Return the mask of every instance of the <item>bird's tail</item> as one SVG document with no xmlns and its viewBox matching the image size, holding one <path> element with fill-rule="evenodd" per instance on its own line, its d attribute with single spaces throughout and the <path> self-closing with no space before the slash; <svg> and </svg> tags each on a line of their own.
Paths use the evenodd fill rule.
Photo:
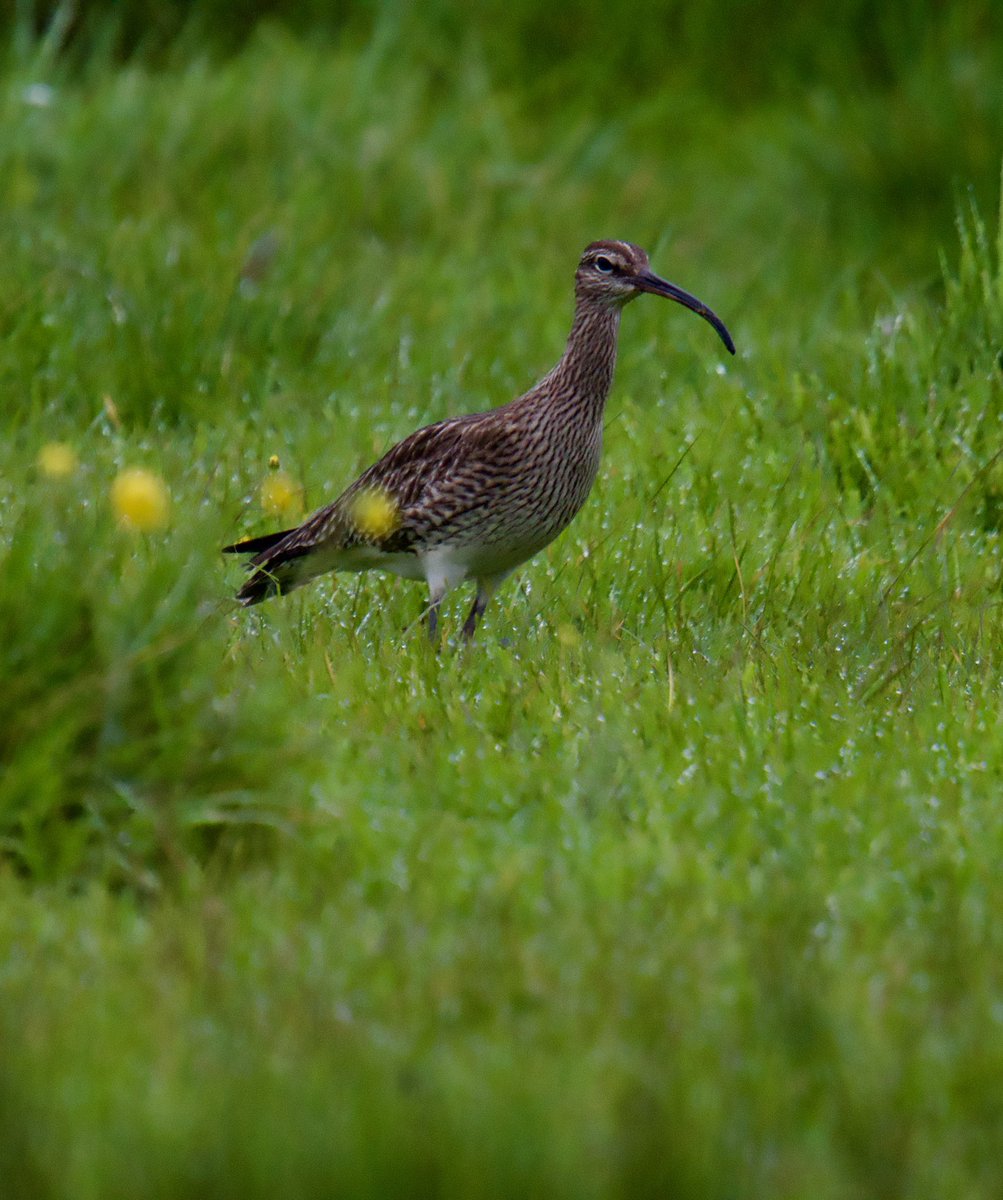
<svg viewBox="0 0 1003 1200">
<path fill-rule="evenodd" d="M 264 535 L 239 541 L 230 545 L 223 547 L 222 552 L 229 554 L 259 554 L 270 549 L 286 538 L 294 530 L 290 529 L 283 531 Z"/>
<path fill-rule="evenodd" d="M 305 582 L 312 576 L 302 572 L 300 560 L 310 551 L 308 546 L 295 544 L 292 535 L 299 531 L 292 529 L 247 539 L 222 548 L 224 553 L 249 554 L 254 556 L 246 565 L 251 574 L 236 595 L 236 599 L 246 606 L 256 604 L 272 596 L 285 593 Z"/>
</svg>

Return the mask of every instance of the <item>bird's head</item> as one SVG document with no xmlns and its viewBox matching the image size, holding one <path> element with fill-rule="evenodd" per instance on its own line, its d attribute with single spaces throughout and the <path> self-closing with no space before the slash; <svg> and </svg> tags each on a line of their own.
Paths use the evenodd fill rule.
<svg viewBox="0 0 1003 1200">
<path fill-rule="evenodd" d="M 628 241 L 595 241 L 584 250 L 576 274 L 576 295 L 608 307 L 620 307 L 644 292 L 669 298 L 696 312 L 713 326 L 731 354 L 735 353 L 734 343 L 725 325 L 710 308 L 691 294 L 651 272 L 648 256 L 644 250 Z"/>
</svg>

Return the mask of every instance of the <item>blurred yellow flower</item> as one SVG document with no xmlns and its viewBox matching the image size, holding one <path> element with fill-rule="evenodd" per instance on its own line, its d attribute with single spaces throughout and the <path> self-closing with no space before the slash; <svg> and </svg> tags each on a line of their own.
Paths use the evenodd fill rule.
<svg viewBox="0 0 1003 1200">
<path fill-rule="evenodd" d="M 260 502 L 265 512 L 273 516 L 279 516 L 301 512 L 303 498 L 302 487 L 286 472 L 276 469 L 274 473 L 264 479 L 260 489 Z"/>
<path fill-rule="evenodd" d="M 375 541 L 381 540 L 398 529 L 401 523 L 399 507 L 395 499 L 381 487 L 362 488 L 352 500 L 351 515 L 357 531 L 364 536 Z"/>
<path fill-rule="evenodd" d="M 278 455 L 274 454 L 269 457 L 268 466 L 270 470 L 278 470 L 280 463 Z"/>
<path fill-rule="evenodd" d="M 132 468 L 121 471 L 113 483 L 111 493 L 112 504 L 120 524 L 125 528 L 146 532 L 162 529 L 168 524 L 170 513 L 170 496 L 164 483 L 158 475 L 141 468 Z"/>
<path fill-rule="evenodd" d="M 51 479 L 63 479 L 68 477 L 76 471 L 78 464 L 77 454 L 71 446 L 65 443 L 52 442 L 43 446 L 39 452 L 37 459 L 37 465 L 42 474 Z"/>
</svg>

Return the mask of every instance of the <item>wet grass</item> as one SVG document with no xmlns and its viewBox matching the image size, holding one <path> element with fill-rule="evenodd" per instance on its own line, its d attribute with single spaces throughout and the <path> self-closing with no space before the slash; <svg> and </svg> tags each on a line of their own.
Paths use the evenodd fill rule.
<svg viewBox="0 0 1003 1200">
<path fill-rule="evenodd" d="M 435 71 L 406 43 L 390 6 L 374 37 L 315 42 L 266 28 L 230 57 L 73 65 L 23 43 L 8 54 L 2 93 L 0 556 L 0 1174 L 12 1196 L 210 1195 L 959 1196 L 998 1196 L 1003 1060 L 1001 609 L 1003 494 L 1003 277 L 998 213 L 1003 78 L 993 38 L 967 43 L 944 20 L 927 48 L 847 87 L 823 72 L 798 95 L 765 85 L 729 108 L 694 70 L 598 103 L 588 88 L 588 52 L 520 85 L 513 50 L 444 56 L 446 27 L 430 19 L 421 53 L 440 47 Z M 217 547 L 279 521 L 259 501 L 273 455 L 315 506 L 417 423 L 506 401 L 554 363 L 570 321 L 570 278 L 581 246 L 600 235 L 644 243 L 657 269 L 707 300 L 732 327 L 740 355 L 727 360 L 709 329 L 682 311 L 646 298 L 626 311 L 601 482 L 579 521 L 496 598 L 473 649 L 432 655 L 417 630 L 421 588 L 380 578 L 333 580 L 254 612 L 234 611 L 235 572 Z M 145 533 L 119 527 L 111 483 L 134 465 L 156 473 L 172 495 L 169 524 Z M 72 446 L 76 468 L 57 478 L 38 456 L 52 442 Z M 449 606 L 449 633 L 462 621 L 465 596 Z"/>
</svg>

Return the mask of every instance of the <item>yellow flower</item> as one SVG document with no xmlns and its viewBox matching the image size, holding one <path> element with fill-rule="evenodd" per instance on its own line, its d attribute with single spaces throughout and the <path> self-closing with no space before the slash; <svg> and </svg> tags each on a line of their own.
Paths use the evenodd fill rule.
<svg viewBox="0 0 1003 1200">
<path fill-rule="evenodd" d="M 270 470 L 278 470 L 280 463 L 278 455 L 274 454 L 269 457 L 268 466 Z"/>
<path fill-rule="evenodd" d="M 43 446 L 39 452 L 37 459 L 37 464 L 41 473 L 51 479 L 65 479 L 76 471 L 78 464 L 78 459 L 75 451 L 69 444 L 54 442 Z"/>
<path fill-rule="evenodd" d="M 374 541 L 380 541 L 398 529 L 401 523 L 399 507 L 394 498 L 381 487 L 362 488 L 353 499 L 351 509 L 351 516 L 357 531 L 365 537 Z"/>
<path fill-rule="evenodd" d="M 296 513 L 302 510 L 302 488 L 289 474 L 280 470 L 276 470 L 262 481 L 260 492 L 260 503 L 267 514 L 274 516 Z"/>
<path fill-rule="evenodd" d="M 112 504 L 120 524 L 125 528 L 145 532 L 153 531 L 164 528 L 168 524 L 170 513 L 170 496 L 164 483 L 158 475 L 141 468 L 131 468 L 122 471 L 115 479 L 111 491 Z"/>
</svg>

